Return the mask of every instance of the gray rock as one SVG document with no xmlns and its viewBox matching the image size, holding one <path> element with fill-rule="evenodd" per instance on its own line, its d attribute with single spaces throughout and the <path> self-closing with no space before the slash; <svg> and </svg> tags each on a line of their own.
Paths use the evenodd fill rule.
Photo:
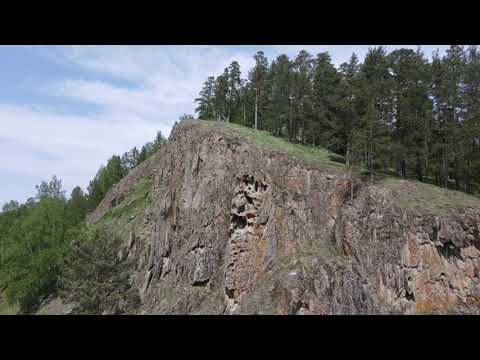
<svg viewBox="0 0 480 360">
<path fill-rule="evenodd" d="M 350 202 L 350 178 L 345 172 L 305 164 L 288 156 L 241 140 L 220 126 L 186 122 L 173 128 L 169 144 L 132 171 L 107 193 L 106 197 L 88 218 L 89 224 L 99 219 L 134 188 L 137 182 L 148 175 L 155 179 L 151 194 L 152 203 L 146 216 L 154 222 L 141 222 L 135 230 L 126 241 L 128 249 L 135 248 L 132 258 L 136 263 L 135 284 L 142 296 L 142 303 L 139 313 L 168 313 L 365 314 L 392 314 L 450 312 L 476 313 L 480 301 L 477 280 L 480 272 L 479 231 L 480 208 L 460 209 L 440 215 L 415 214 L 398 206 L 389 187 L 381 183 L 374 185 L 360 184 L 360 179 L 354 179 L 354 184 L 359 184 L 354 200 Z"/>
</svg>

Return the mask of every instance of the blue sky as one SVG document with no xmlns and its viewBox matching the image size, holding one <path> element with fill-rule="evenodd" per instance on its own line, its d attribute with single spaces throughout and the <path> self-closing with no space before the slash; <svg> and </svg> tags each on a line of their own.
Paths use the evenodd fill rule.
<svg viewBox="0 0 480 360">
<path fill-rule="evenodd" d="M 304 48 L 313 54 L 328 50 L 336 66 L 349 59 L 353 51 L 362 59 L 370 46 L 273 45 L 263 46 L 0 46 L 0 206 L 13 198 L 22 202 L 35 194 L 35 185 L 55 174 L 61 179 L 68 193 L 76 184 L 85 188 L 99 167 L 114 153 L 120 154 L 153 139 L 158 129 L 168 136 L 175 121 L 184 113 L 193 113 L 195 105 L 193 101 L 207 76 L 217 75 L 233 60 L 239 61 L 244 76 L 253 63 L 252 54 L 262 49 L 270 60 L 282 53 L 293 56 Z M 427 57 L 438 47 L 443 54 L 447 46 L 421 46 Z M 390 50 L 399 47 L 417 48 L 415 44 L 400 46 L 386 46 Z"/>
</svg>

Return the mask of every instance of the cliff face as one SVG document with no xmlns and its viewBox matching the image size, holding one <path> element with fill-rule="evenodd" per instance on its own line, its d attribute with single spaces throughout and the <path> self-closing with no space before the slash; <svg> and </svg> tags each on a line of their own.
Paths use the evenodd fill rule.
<svg viewBox="0 0 480 360">
<path fill-rule="evenodd" d="M 415 211 L 397 201 L 404 188 L 415 194 L 415 184 L 408 182 L 367 186 L 355 180 L 355 199 L 350 201 L 350 180 L 340 165 L 326 158 L 319 162 L 309 154 L 283 153 L 250 138 L 231 125 L 214 125 L 204 122 L 183 122 L 174 128 L 169 144 L 133 171 L 111 190 L 89 219 L 90 223 L 102 222 L 119 232 L 125 239 L 125 246 L 119 255 L 134 259 L 136 268 L 133 278 L 142 298 L 140 313 L 201 313 L 224 314 L 254 313 L 293 314 L 328 314 L 478 312 L 480 295 L 480 202 L 472 198 L 438 214 Z M 131 198 L 132 193 L 142 193 L 141 202 Z M 145 193 L 137 190 L 140 180 Z"/>
<path fill-rule="evenodd" d="M 336 245 L 348 256 L 353 259 L 354 266 L 365 279 L 378 305 L 378 312 L 411 313 L 478 313 L 479 308 L 480 290 L 479 272 L 480 264 L 479 208 L 452 209 L 441 215 L 425 214 L 420 215 L 398 206 L 392 190 L 383 186 L 370 186 L 363 189 L 354 202 L 343 207 L 336 229 Z M 405 181 L 401 189 L 405 189 L 412 185 Z"/>
</svg>

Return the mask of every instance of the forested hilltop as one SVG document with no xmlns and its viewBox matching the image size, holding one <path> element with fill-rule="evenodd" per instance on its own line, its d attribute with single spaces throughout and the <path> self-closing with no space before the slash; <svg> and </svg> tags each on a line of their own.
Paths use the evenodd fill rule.
<svg viewBox="0 0 480 360">
<path fill-rule="evenodd" d="M 380 173 L 393 174 L 471 193 L 479 193 L 480 178 L 480 54 L 475 46 L 468 47 L 452 45 L 441 58 L 436 50 L 430 61 L 421 50 L 399 49 L 388 53 L 384 47 L 370 48 L 362 64 L 355 54 L 345 63 L 336 68 L 327 52 L 322 52 L 314 56 L 303 49 L 293 60 L 284 54 L 269 62 L 261 50 L 254 55 L 255 66 L 249 70 L 247 78 L 242 78 L 239 63 L 234 60 L 221 75 L 208 77 L 201 90 L 196 111 L 201 119 L 231 122 L 267 131 L 277 136 L 284 136 L 291 142 L 320 146 L 344 156 L 347 166 L 361 166 L 372 180 Z"/>
</svg>

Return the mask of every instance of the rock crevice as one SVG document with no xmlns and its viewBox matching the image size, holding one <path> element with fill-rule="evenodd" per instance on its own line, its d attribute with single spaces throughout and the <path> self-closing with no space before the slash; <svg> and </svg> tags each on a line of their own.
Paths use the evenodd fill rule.
<svg viewBox="0 0 480 360">
<path fill-rule="evenodd" d="M 151 205 L 145 213 L 145 221 L 128 233 L 122 255 L 136 261 L 134 281 L 142 297 L 141 313 L 208 313 L 221 314 L 262 313 L 285 314 L 343 314 L 478 313 L 480 294 L 480 209 L 457 209 L 440 216 L 415 214 L 397 206 L 388 187 L 381 184 L 360 186 L 354 178 L 354 200 L 351 199 L 351 178 L 345 173 L 307 166 L 287 155 L 266 150 L 230 134 L 200 124 L 186 123 L 175 126 L 168 144 L 113 188 L 88 220 L 93 223 L 124 199 L 142 177 L 152 177 Z"/>
</svg>

